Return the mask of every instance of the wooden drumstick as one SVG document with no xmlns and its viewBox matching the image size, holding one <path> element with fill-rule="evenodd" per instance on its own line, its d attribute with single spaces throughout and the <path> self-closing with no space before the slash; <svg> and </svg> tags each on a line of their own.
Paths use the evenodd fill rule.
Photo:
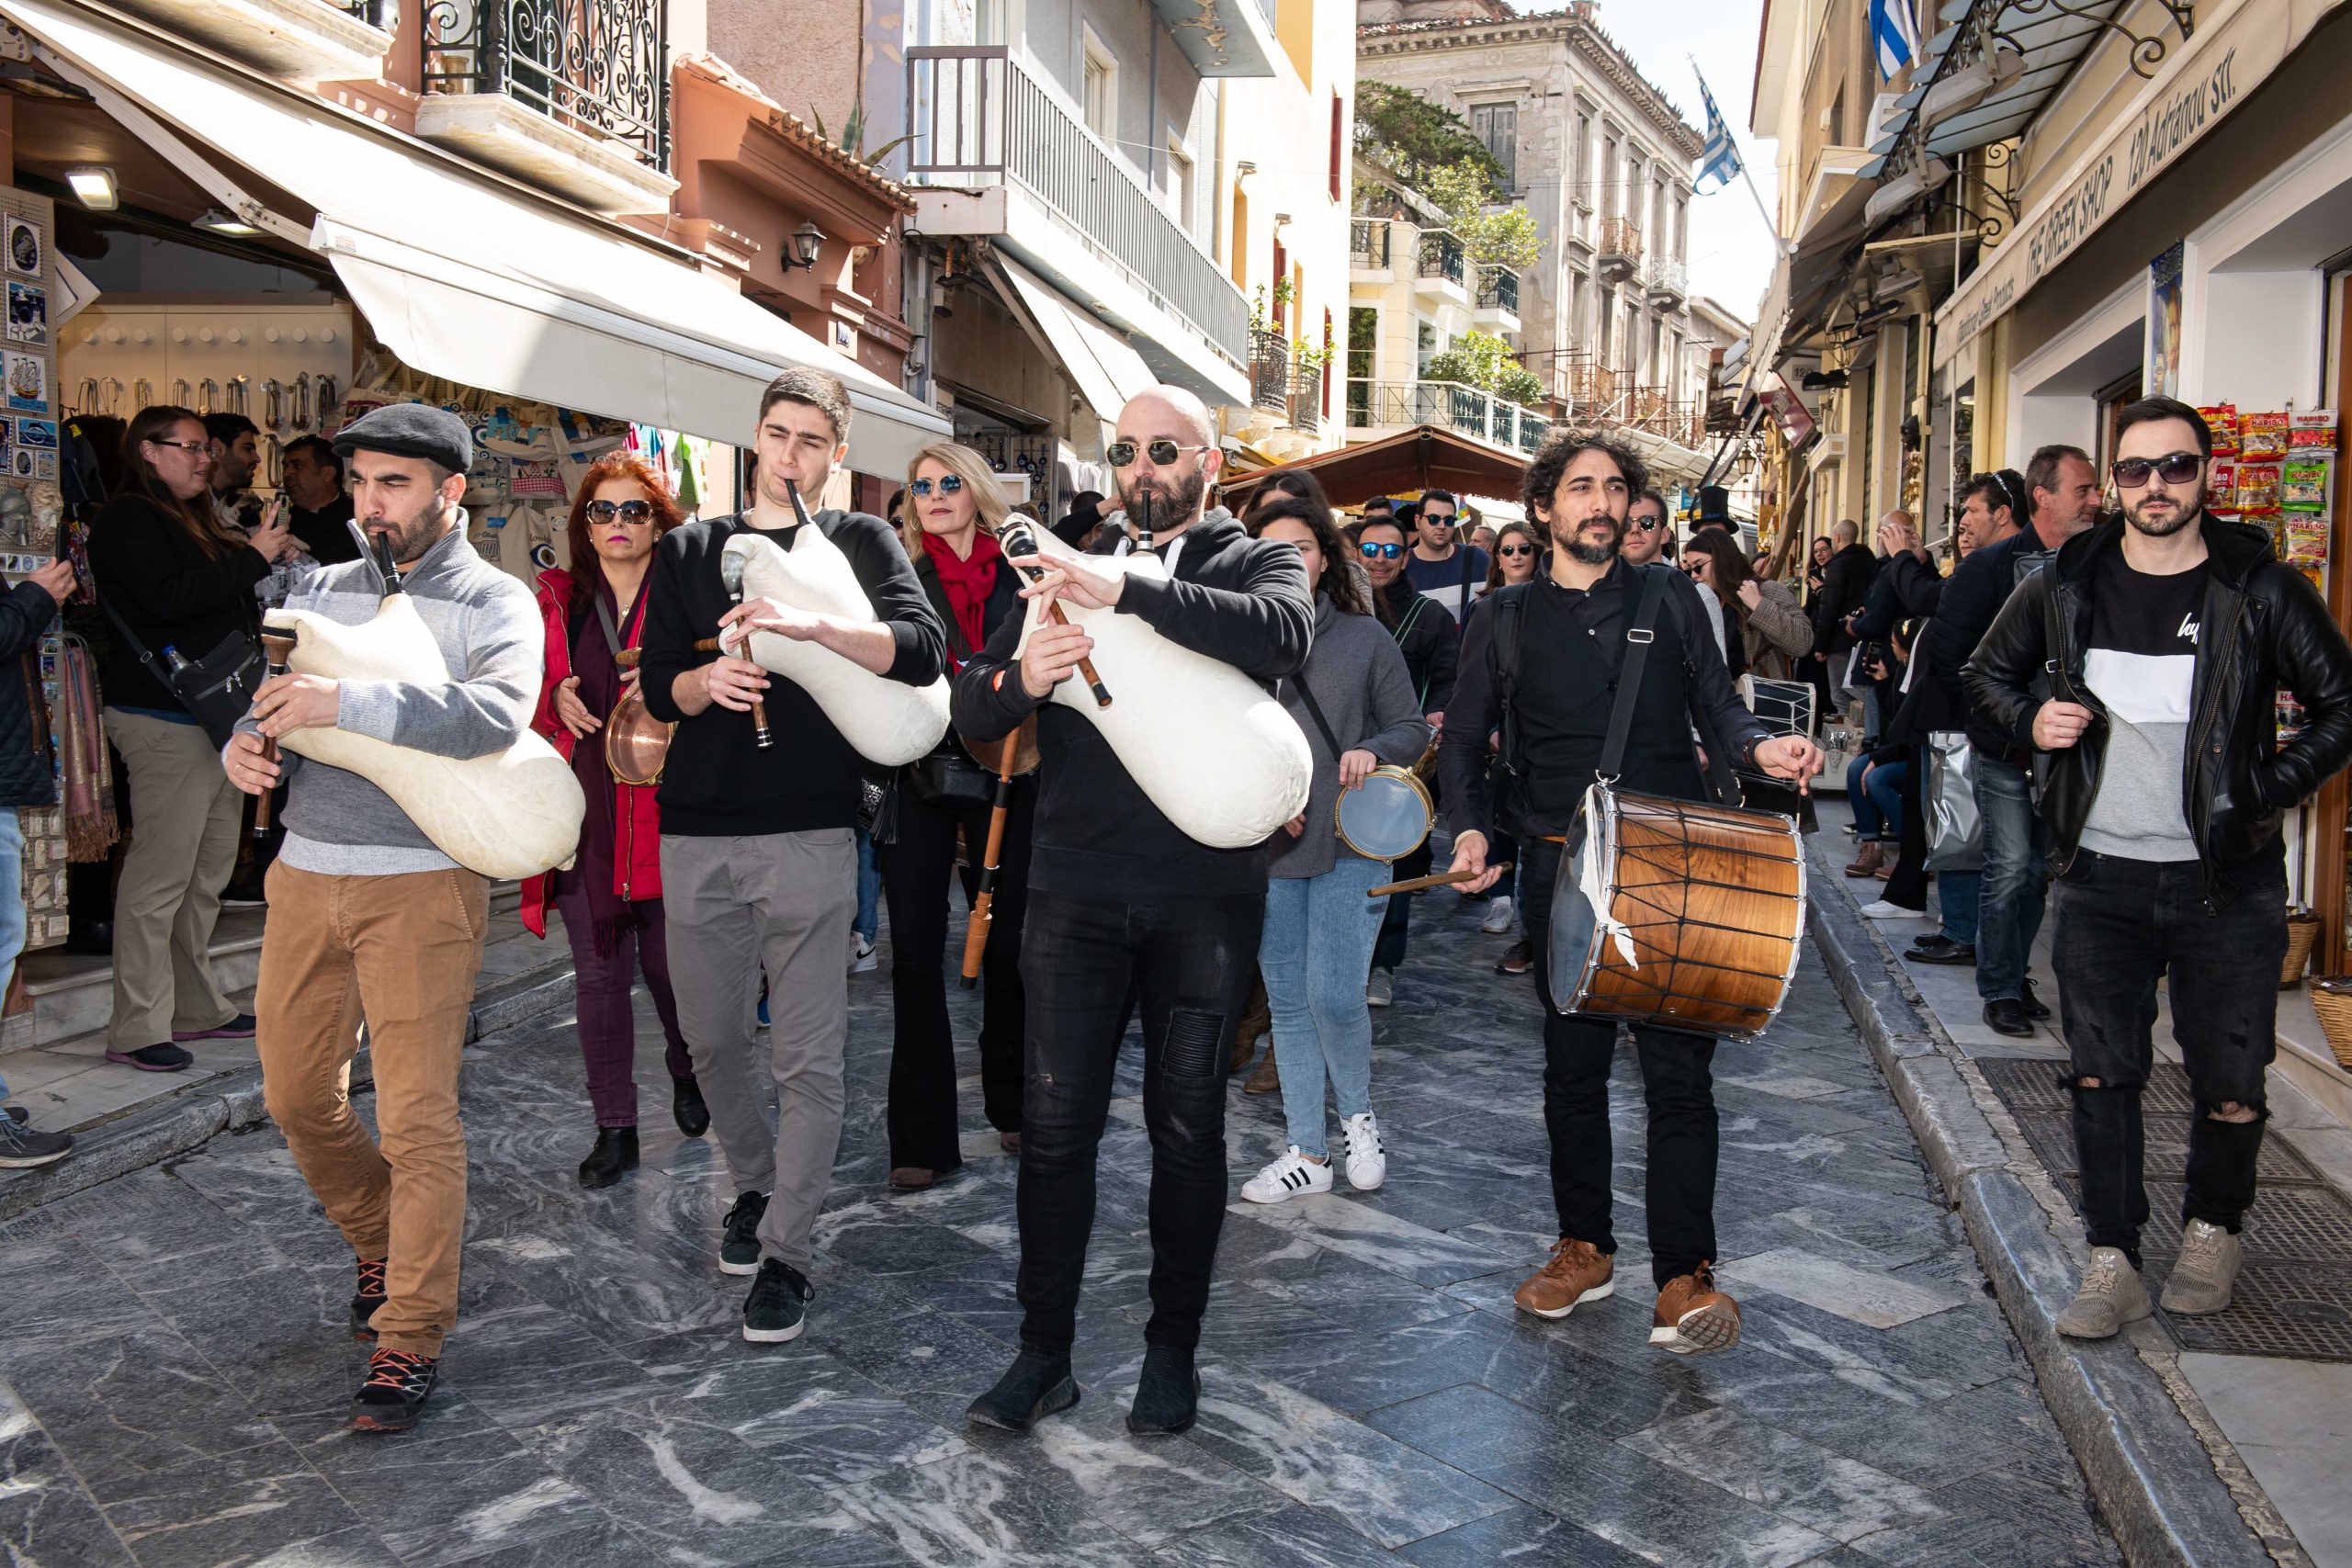
<svg viewBox="0 0 2352 1568">
<path fill-rule="evenodd" d="M 993 900 L 1015 774 L 1015 761 L 1022 750 L 1023 732 L 1018 729 L 1002 741 L 981 872 L 967 921 L 961 967 L 961 988 L 971 989 L 977 987 L 983 956 L 991 928 Z M 1023 728 L 1035 728 L 1035 715 L 1023 721 Z"/>
<path fill-rule="evenodd" d="M 266 680 L 288 673 L 288 660 L 298 640 L 293 633 L 264 630 L 260 637 L 266 658 Z M 256 840 L 266 839 L 272 829 L 272 785 L 262 791 L 256 798 L 254 819 L 252 834 Z M 275 739 L 266 736 L 262 739 L 264 761 L 276 764 L 281 759 L 278 745 Z"/>
<path fill-rule="evenodd" d="M 1511 863 L 1507 862 L 1488 866 L 1477 871 L 1458 871 L 1427 875 L 1374 887 L 1365 895 L 1369 898 L 1401 893 L 1409 893 L 1437 886 L 1462 884 L 1476 880 L 1490 872 L 1498 873 L 1511 869 Z"/>
</svg>

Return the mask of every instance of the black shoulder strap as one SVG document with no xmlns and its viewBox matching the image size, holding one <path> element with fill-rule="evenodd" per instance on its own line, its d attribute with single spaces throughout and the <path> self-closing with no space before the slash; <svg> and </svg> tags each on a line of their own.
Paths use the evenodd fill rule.
<svg viewBox="0 0 2352 1568">
<path fill-rule="evenodd" d="M 1518 760 L 1515 702 L 1524 599 L 1530 585 L 1523 583 L 1502 587 L 1489 596 L 1492 604 L 1490 634 L 1498 677 L 1499 755 L 1505 771 L 1516 776 Z"/>
<path fill-rule="evenodd" d="M 1641 593 L 1625 635 L 1626 649 L 1620 669 L 1598 774 L 1604 783 L 1614 783 L 1620 773 L 1649 649 L 1655 641 L 1657 618 L 1667 588 L 1665 570 L 1653 567 L 1643 569 Z"/>
<path fill-rule="evenodd" d="M 115 605 L 104 593 L 99 593 L 99 603 L 119 634 L 145 669 L 167 691 L 174 691 L 169 671 L 159 660 L 133 633 Z"/>
<path fill-rule="evenodd" d="M 1341 754 L 1342 750 L 1329 723 L 1302 673 L 1290 678 L 1292 685 L 1307 708 L 1312 718 L 1329 749 L 1335 762 Z"/>
</svg>

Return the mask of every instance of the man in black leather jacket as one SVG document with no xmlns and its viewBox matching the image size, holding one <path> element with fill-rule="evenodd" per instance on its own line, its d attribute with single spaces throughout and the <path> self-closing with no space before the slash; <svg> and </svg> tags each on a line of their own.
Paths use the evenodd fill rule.
<svg viewBox="0 0 2352 1568">
<path fill-rule="evenodd" d="M 2275 558 L 2262 530 L 2219 522 L 2203 511 L 2211 434 L 2195 408 L 2154 397 L 2120 412 L 2113 477 L 2125 515 L 2075 536 L 2009 598 L 1963 672 L 1980 719 L 2031 753 L 2057 888 L 2052 965 L 2062 987 L 2085 1220 L 2093 1253 L 2081 1290 L 2056 1325 L 2071 1337 L 2104 1338 L 2151 1310 L 2139 1273 L 2138 1234 L 2149 1213 L 2141 1170 L 2141 1092 L 2151 1064 L 2156 983 L 2168 975 L 2175 1031 L 2194 1098 L 2180 1253 L 2162 1301 L 2177 1315 L 2220 1312 L 2230 1303 L 2265 1118 L 2265 1072 L 2275 1052 L 2276 969 L 2286 951 L 2286 882 L 2280 816 L 2352 760 L 2352 651 L 2314 589 Z M 2276 738 L 2273 694 L 2283 685 L 2309 712 L 2307 728 L 2282 749 Z M 2053 696 L 2043 701 L 2030 688 L 2046 671 Z"/>
</svg>

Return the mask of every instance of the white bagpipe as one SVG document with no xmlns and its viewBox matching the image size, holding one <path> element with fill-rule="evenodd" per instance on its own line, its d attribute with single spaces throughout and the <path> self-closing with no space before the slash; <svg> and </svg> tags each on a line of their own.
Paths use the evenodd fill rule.
<svg viewBox="0 0 2352 1568">
<path fill-rule="evenodd" d="M 920 688 L 874 673 L 828 648 L 767 632 L 752 633 L 747 657 L 768 671 L 792 681 L 808 694 L 858 755 L 885 768 L 912 761 L 937 749 L 949 725 L 949 685 L 944 676 Z M 723 546 L 721 570 L 740 604 L 744 596 L 764 598 L 793 608 L 863 621 L 874 620 L 875 608 L 842 551 L 814 525 L 795 486 L 786 483 L 799 522 L 789 552 L 757 533 L 739 532 Z M 742 656 L 743 644 L 729 636 L 727 651 Z M 754 722 L 764 735 L 764 714 L 755 713 Z"/>
<path fill-rule="evenodd" d="M 1261 843 L 1305 809 L 1313 761 L 1306 737 L 1281 704 L 1249 676 L 1218 660 L 1178 646 L 1136 615 L 1059 600 L 1055 606 L 1066 620 L 1084 629 L 1093 641 L 1092 657 L 1123 695 L 1113 703 L 1089 670 L 1056 687 L 1051 700 L 1076 710 L 1096 728 L 1152 804 L 1186 835 L 1212 848 L 1238 849 Z M 1080 558 L 1079 554 L 1049 532 L 1015 525 L 1001 536 L 1008 556 L 1017 565 L 1041 555 L 1047 560 Z M 1084 557 L 1090 570 L 1165 579 L 1168 569 L 1148 547 L 1124 557 Z M 1042 600 L 1031 599 L 1022 637 L 1023 649 L 1043 621 Z"/>
<path fill-rule="evenodd" d="M 572 863 L 585 812 L 585 797 L 570 764 L 541 737 L 526 727 L 507 749 L 469 760 L 439 756 L 339 728 L 310 728 L 289 732 L 277 743 L 298 755 L 358 774 L 383 790 L 439 850 L 462 866 L 494 879 L 523 878 Z M 445 671 L 444 653 L 404 591 L 379 539 L 380 566 L 389 588 L 375 617 L 352 626 L 311 612 L 277 609 L 264 616 L 272 667 L 339 679 L 420 682 L 420 672 Z"/>
</svg>

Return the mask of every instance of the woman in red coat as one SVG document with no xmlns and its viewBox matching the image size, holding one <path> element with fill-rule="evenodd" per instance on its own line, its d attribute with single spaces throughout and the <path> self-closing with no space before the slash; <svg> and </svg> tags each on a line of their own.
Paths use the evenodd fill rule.
<svg viewBox="0 0 2352 1568">
<path fill-rule="evenodd" d="M 582 1187 L 608 1187 L 639 1163 L 631 987 L 640 968 L 662 1025 L 677 1124 L 687 1136 L 700 1136 L 709 1122 L 679 1021 L 667 964 L 655 788 L 618 784 L 607 769 L 602 731 L 605 717 L 637 674 L 619 668 L 618 651 L 637 647 L 642 627 L 645 586 L 656 539 L 684 520 L 666 489 L 645 464 L 627 453 L 612 453 L 594 463 L 575 495 L 567 532 L 573 570 L 541 572 L 537 595 L 546 626 L 545 670 L 534 727 L 570 759 L 588 802 L 578 854 L 571 868 L 532 878 L 525 885 L 522 915 L 527 929 L 543 937 L 550 900 L 562 917 L 575 959 L 577 1030 L 598 1130 L 593 1150 L 578 1169 Z"/>
</svg>

